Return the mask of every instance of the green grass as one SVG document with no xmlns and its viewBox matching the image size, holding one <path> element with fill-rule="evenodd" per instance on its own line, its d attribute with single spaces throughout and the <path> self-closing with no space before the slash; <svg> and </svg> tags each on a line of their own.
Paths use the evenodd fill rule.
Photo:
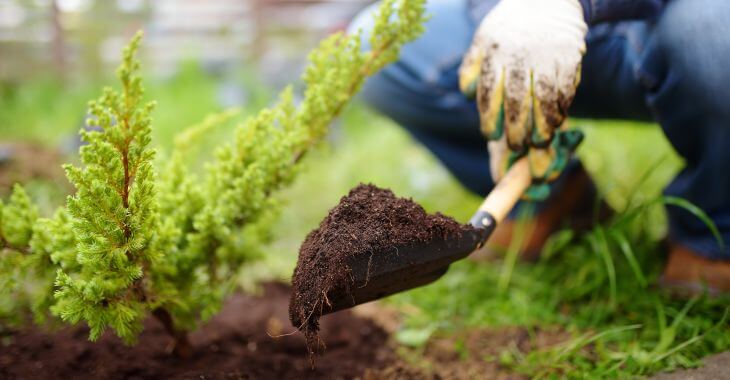
<svg viewBox="0 0 730 380">
<path fill-rule="evenodd" d="M 58 143 L 62 138 L 76 130 L 83 124 L 86 102 L 94 96 L 97 89 L 85 84 L 80 84 L 73 86 L 63 86 L 51 78 L 42 78 L 31 82 L 20 85 L 0 84 L 0 139 L 5 140 L 23 139 L 46 143 Z"/>
<path fill-rule="evenodd" d="M 0 140 L 19 140 L 32 141 L 52 147 L 58 147 L 74 138 L 85 120 L 88 101 L 96 98 L 102 87 L 116 82 L 112 78 L 108 78 L 64 85 L 51 78 L 43 78 L 26 83 L 18 84 L 0 84 Z M 157 106 L 153 114 L 155 125 L 153 132 L 154 144 L 163 151 L 162 157 L 172 146 L 174 136 L 187 127 L 203 120 L 205 116 L 222 110 L 218 104 L 217 91 L 220 80 L 206 73 L 195 63 L 183 64 L 177 74 L 171 78 L 147 80 L 146 85 L 148 98 L 157 100 Z M 249 90 L 248 104 L 245 106 L 244 113 L 257 109 L 268 99 L 270 92 L 250 77 L 235 78 L 239 85 L 244 86 Z M 214 137 L 207 140 L 221 142 L 232 133 L 233 122 L 216 131 Z"/>
<path fill-rule="evenodd" d="M 576 337 L 565 344 L 526 355 L 506 350 L 510 359 L 506 361 L 516 370 L 532 376 L 549 375 L 567 375 L 571 377 L 622 377 L 696 365 L 705 354 L 730 348 L 730 331 L 724 321 L 729 300 L 700 298 L 689 301 L 674 300 L 653 287 L 661 269 L 661 253 L 656 244 L 648 240 L 642 245 L 636 235 L 626 236 L 624 230 L 613 223 L 582 236 L 573 236 L 569 230 L 556 234 L 548 251 L 550 255 L 535 265 L 515 264 L 508 289 L 501 291 L 499 284 L 505 269 L 499 262 L 477 264 L 464 262 L 454 265 L 446 277 L 433 285 L 395 297 L 392 301 L 407 311 L 404 331 L 449 332 L 471 327 L 522 326 L 533 328 L 559 327 L 572 333 Z M 622 251 L 623 238 L 631 242 L 626 251 Z M 627 256 L 637 262 L 639 270 L 635 270 Z M 426 342 L 422 341 L 408 342 L 417 345 Z"/>
</svg>

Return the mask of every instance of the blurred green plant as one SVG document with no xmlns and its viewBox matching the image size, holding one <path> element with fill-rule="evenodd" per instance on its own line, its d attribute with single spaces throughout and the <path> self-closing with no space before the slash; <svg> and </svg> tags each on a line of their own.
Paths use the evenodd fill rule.
<svg viewBox="0 0 730 380">
<path fill-rule="evenodd" d="M 62 138 L 78 128 L 83 121 L 84 115 L 84 105 L 87 100 L 94 95 L 93 88 L 86 83 L 79 83 L 73 87 L 61 85 L 59 81 L 49 78 L 41 77 L 20 85 L 5 83 L 0 83 L 0 138 L 5 139 L 30 139 L 47 143 L 58 143 Z"/>
<path fill-rule="evenodd" d="M 2 247 L 2 255 L 0 259 L 0 296 L 0 317 L 7 319 L 11 318 L 17 319 L 19 307 L 26 306 L 28 302 L 24 302 L 23 296 L 28 296 L 17 291 L 22 287 L 24 271 L 23 266 L 31 238 L 33 226 L 38 217 L 38 210 L 31 202 L 22 186 L 16 185 L 7 203 L 0 202 L 0 243 Z"/>
<path fill-rule="evenodd" d="M 306 87 L 301 104 L 295 105 L 291 86 L 282 92 L 277 102 L 236 127 L 234 142 L 220 146 L 202 176 L 198 176 L 187 162 L 197 138 L 236 116 L 236 110 L 214 115 L 183 133 L 177 140 L 169 160 L 159 177 L 154 168 L 155 150 L 151 147 L 153 102 L 145 101 L 136 53 L 142 36 L 138 33 L 124 51 L 122 63 L 117 73 L 122 85 L 118 91 L 107 87 L 99 99 L 90 103 L 89 129 L 82 129 L 81 166 L 66 165 L 67 176 L 77 190 L 53 219 L 40 218 L 22 188 L 18 187 L 3 211 L 2 254 L 0 258 L 0 278 L 11 279 L 15 297 L 23 302 L 22 284 L 29 272 L 18 268 L 35 267 L 35 273 L 46 281 L 55 270 L 55 298 L 41 291 L 33 309 L 38 317 L 50 311 L 69 323 L 85 322 L 90 328 L 90 339 L 95 340 L 109 327 L 127 343 L 134 343 L 148 314 L 157 318 L 175 340 L 175 352 L 183 357 L 191 353 L 186 333 L 216 313 L 227 295 L 235 288 L 238 273 L 244 265 L 261 256 L 259 245 L 268 237 L 278 206 L 273 193 L 291 183 L 302 158 L 325 136 L 329 125 L 361 87 L 364 79 L 395 59 L 401 46 L 421 33 L 424 19 L 424 0 L 386 0 L 380 5 L 369 51 L 361 50 L 360 35 L 334 34 L 309 55 L 310 63 L 303 76 Z"/>
</svg>

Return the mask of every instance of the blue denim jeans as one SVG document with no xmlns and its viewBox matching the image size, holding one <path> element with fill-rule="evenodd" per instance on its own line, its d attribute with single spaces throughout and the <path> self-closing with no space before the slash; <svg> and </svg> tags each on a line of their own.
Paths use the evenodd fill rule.
<svg viewBox="0 0 730 380">
<path fill-rule="evenodd" d="M 686 166 L 666 188 L 666 194 L 684 198 L 703 209 L 713 220 L 721 232 L 727 245 L 722 250 L 705 224 L 683 209 L 669 207 L 670 237 L 709 258 L 730 260 L 730 21 L 730 1 L 710 0 L 672 0 L 655 20 L 629 21 L 592 26 L 587 36 L 587 53 L 584 58 L 581 82 L 570 114 L 577 117 L 646 120 L 658 122 L 677 153 L 685 159 Z M 485 194 L 494 186 L 488 170 L 488 155 L 480 131 L 476 105 L 462 96 L 458 90 L 457 70 L 480 19 L 496 0 L 483 0 L 480 7 L 469 6 L 468 0 L 429 0 L 428 5 L 429 20 L 425 32 L 419 39 L 404 47 L 399 61 L 387 67 L 367 82 L 363 90 L 363 98 L 372 106 L 405 128 L 440 160 L 465 187 L 478 194 Z M 362 12 L 352 23 L 351 29 L 362 28 L 366 35 L 371 26 L 372 6 Z"/>
</svg>

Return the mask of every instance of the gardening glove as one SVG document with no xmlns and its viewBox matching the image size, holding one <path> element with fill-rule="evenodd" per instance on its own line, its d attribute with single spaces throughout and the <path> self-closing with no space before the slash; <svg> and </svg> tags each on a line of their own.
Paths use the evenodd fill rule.
<svg viewBox="0 0 730 380">
<path fill-rule="evenodd" d="M 527 155 L 535 184 L 528 192 L 528 198 L 541 199 L 550 194 L 545 182 L 554 180 L 566 166 L 570 156 L 582 139 L 581 132 L 561 130 L 580 78 L 580 65 L 585 49 L 584 39 L 587 29 L 579 0 L 503 0 L 482 20 L 460 69 L 460 88 L 468 97 L 476 96 L 482 131 L 490 141 L 489 147 L 493 180 L 498 181 L 517 158 Z"/>
</svg>

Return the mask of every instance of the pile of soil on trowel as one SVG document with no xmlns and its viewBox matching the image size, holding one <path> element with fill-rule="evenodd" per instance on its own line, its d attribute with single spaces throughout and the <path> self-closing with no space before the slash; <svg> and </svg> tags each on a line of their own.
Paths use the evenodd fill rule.
<svg viewBox="0 0 730 380">
<path fill-rule="evenodd" d="M 293 325 L 304 333 L 311 359 L 323 346 L 318 337 L 319 318 L 329 302 L 328 295 L 334 293 L 349 294 L 353 280 L 346 260 L 353 255 L 391 254 L 393 247 L 431 241 L 437 238 L 457 238 L 472 227 L 460 224 L 451 218 L 440 213 L 429 214 L 419 205 L 410 199 L 396 197 L 392 191 L 369 184 L 360 184 L 343 197 L 316 229 L 307 236 L 300 249 L 298 262 L 292 280 L 293 287 L 289 308 L 290 319 Z"/>
</svg>

